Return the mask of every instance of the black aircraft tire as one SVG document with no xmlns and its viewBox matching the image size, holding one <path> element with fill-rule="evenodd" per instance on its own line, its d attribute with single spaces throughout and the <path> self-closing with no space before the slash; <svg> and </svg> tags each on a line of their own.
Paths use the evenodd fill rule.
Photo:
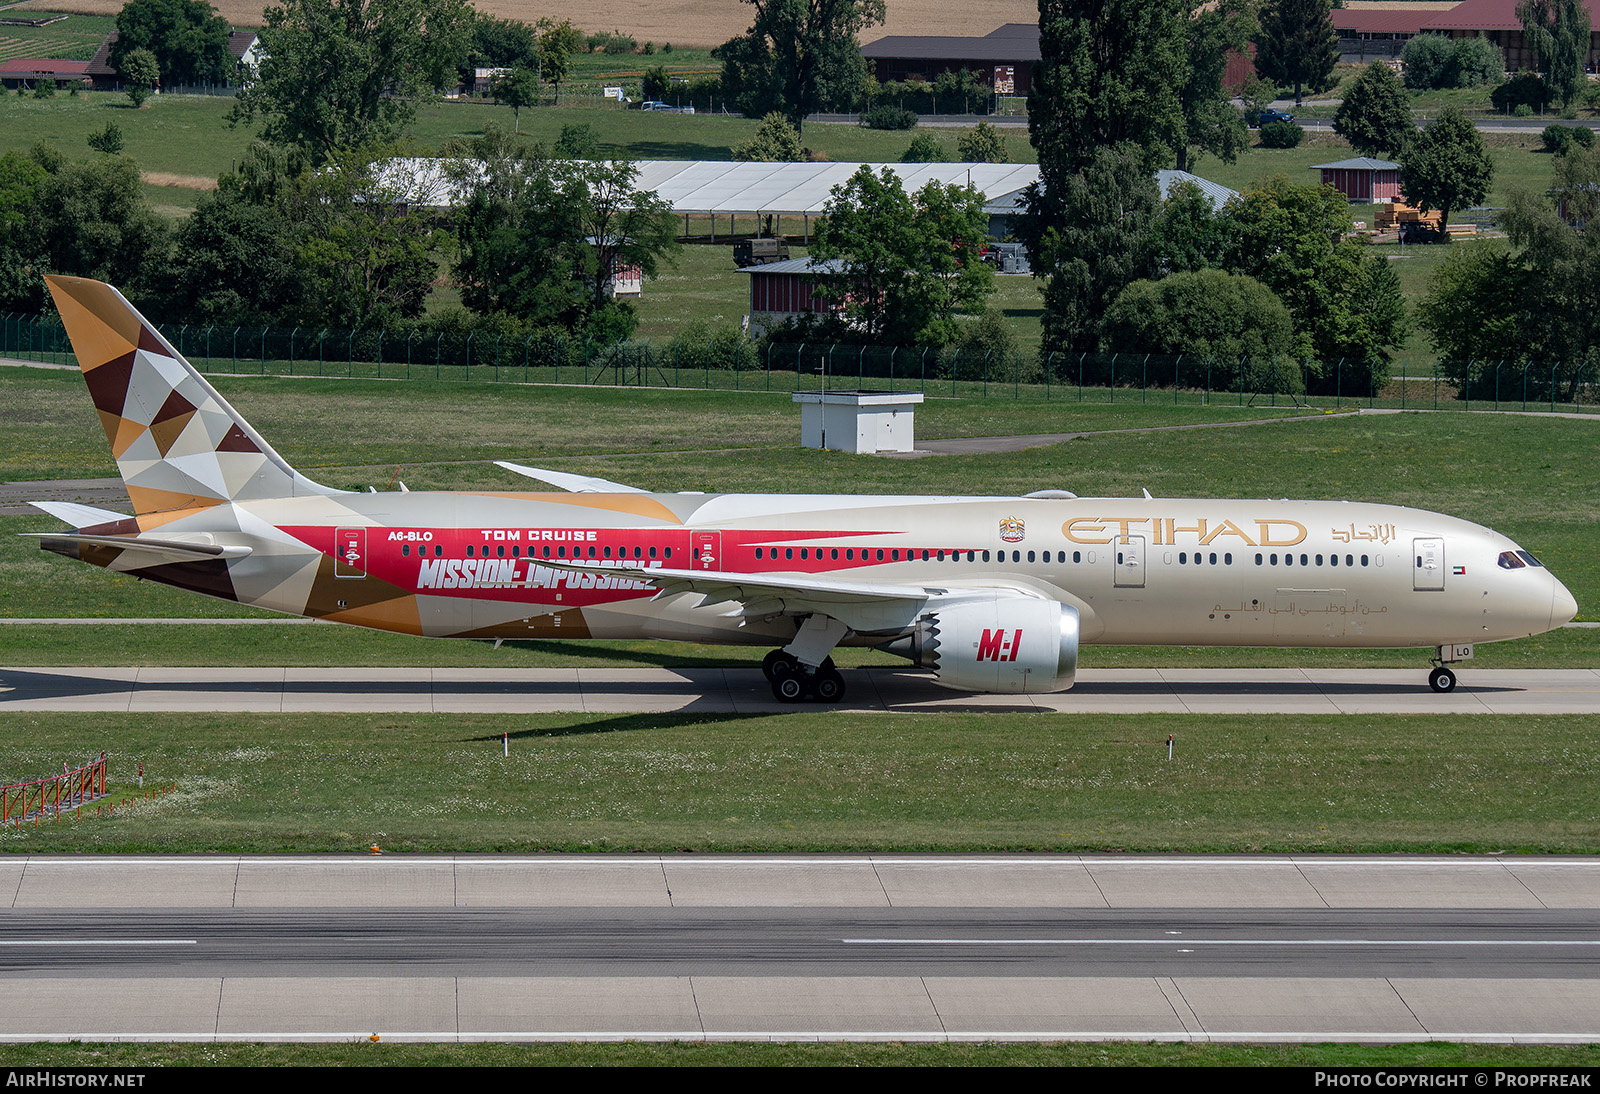
<svg viewBox="0 0 1600 1094">
<path fill-rule="evenodd" d="M 1449 668 L 1441 666 L 1436 668 L 1429 674 L 1429 685 L 1434 692 L 1442 694 L 1450 693 L 1455 689 L 1457 682 L 1456 676 Z"/>
<path fill-rule="evenodd" d="M 794 703 L 804 700 L 810 691 L 805 677 L 797 673 L 777 676 L 772 680 L 772 693 L 779 702 Z"/>
<path fill-rule="evenodd" d="M 762 663 L 762 671 L 770 683 L 780 676 L 794 675 L 798 668 L 798 662 L 793 656 L 782 649 L 777 649 L 770 652 L 764 659 Z"/>
<path fill-rule="evenodd" d="M 814 697 L 817 701 L 830 704 L 842 701 L 845 694 L 845 684 L 840 674 L 832 668 L 821 668 L 816 674 L 812 682 L 812 689 Z"/>
</svg>

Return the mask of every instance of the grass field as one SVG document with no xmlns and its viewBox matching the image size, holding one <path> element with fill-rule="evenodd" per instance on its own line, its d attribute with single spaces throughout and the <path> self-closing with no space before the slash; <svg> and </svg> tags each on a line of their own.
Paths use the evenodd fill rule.
<svg viewBox="0 0 1600 1094">
<path fill-rule="evenodd" d="M 545 17 L 558 22 L 568 18 L 585 31 L 621 30 L 644 42 L 710 47 L 741 33 L 751 24 L 751 10 L 739 0 L 603 0 L 575 10 L 549 0 L 476 0 L 474 7 L 498 17 L 533 22 Z M 979 0 L 956 7 L 936 0 L 890 0 L 886 24 L 869 29 L 862 37 L 866 42 L 886 34 L 983 35 L 1006 22 L 1036 22 L 1036 0 Z M 124 0 L 31 0 L 20 9 L 69 11 L 114 16 Z M 234 26 L 261 26 L 263 10 L 271 0 L 213 0 L 213 7 Z"/>
<path fill-rule="evenodd" d="M 1600 514 L 1600 489 L 1588 472 L 1600 450 L 1600 421 L 1485 414 L 1350 415 L 1241 428 L 1137 433 L 1100 432 L 1063 444 L 1005 454 L 891 460 L 798 448 L 798 409 L 786 395 L 644 389 L 218 378 L 217 386 L 290 461 L 316 479 L 347 488 L 385 487 L 398 474 L 412 489 L 506 488 L 521 482 L 488 461 L 510 459 L 610 478 L 657 490 L 768 491 L 800 484 L 820 492 L 1022 494 L 1052 486 L 1088 496 L 1240 497 L 1363 498 L 1449 512 L 1499 529 L 1541 555 L 1579 599 L 1581 618 L 1600 617 L 1600 562 L 1592 551 L 1590 528 Z M 0 402 L 13 409 L 0 427 L 0 480 L 111 476 L 115 469 L 81 380 L 69 370 L 0 369 Z M 239 609 L 74 566 L 13 535 L 0 535 L 0 610 L 12 617 L 236 614 Z M 1112 405 L 1022 400 L 933 399 L 918 414 L 921 438 L 1122 429 L 1153 425 L 1235 421 L 1282 411 L 1127 402 Z M 1571 632 L 1537 653 L 1554 664 L 1587 663 L 1586 632 Z M 43 516 L 0 518 L 0 531 L 22 533 L 56 526 Z M 348 650 L 355 657 L 386 657 L 385 636 L 360 636 Z M 266 648 L 280 638 L 238 636 Z"/>
<path fill-rule="evenodd" d="M 107 33 L 115 29 L 114 18 L 108 16 L 74 14 L 61 21 L 42 27 L 0 26 L 0 62 L 18 58 L 35 58 L 91 60 Z M 54 11 L 25 12 L 28 17 L 45 17 Z"/>
<path fill-rule="evenodd" d="M 389 852 L 691 851 L 695 852 L 946 851 L 1593 853 L 1600 849 L 1600 821 L 1592 808 L 1600 717 L 1155 715 L 1078 717 L 1006 712 L 868 714 L 798 711 L 775 715 L 328 715 L 15 713 L 0 715 L 0 761 L 5 779 L 32 776 L 107 749 L 113 801 L 133 797 L 135 764 L 143 763 L 147 788 L 176 788 L 98 816 L 0 830 L 0 850 L 33 853 L 358 852 L 375 842 Z M 1166 760 L 1167 734 L 1177 738 L 1174 760 Z"/>
</svg>

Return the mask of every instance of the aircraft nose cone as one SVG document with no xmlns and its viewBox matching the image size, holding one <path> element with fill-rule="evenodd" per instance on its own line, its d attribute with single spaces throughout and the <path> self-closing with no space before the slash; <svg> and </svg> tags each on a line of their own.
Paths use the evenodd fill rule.
<svg viewBox="0 0 1600 1094">
<path fill-rule="evenodd" d="M 1577 613 L 1578 607 L 1575 599 L 1567 588 L 1558 580 L 1552 579 L 1554 585 L 1552 603 L 1552 609 L 1551 628 L 1559 627 L 1572 620 Z"/>
</svg>

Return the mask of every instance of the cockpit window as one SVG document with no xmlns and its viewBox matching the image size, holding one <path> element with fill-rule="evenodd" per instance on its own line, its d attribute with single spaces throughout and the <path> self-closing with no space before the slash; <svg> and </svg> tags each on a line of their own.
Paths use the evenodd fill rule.
<svg viewBox="0 0 1600 1094">
<path fill-rule="evenodd" d="M 1542 568 L 1542 564 L 1539 560 L 1529 553 L 1523 550 L 1519 550 L 1514 553 L 1525 562 L 1528 566 Z"/>
<path fill-rule="evenodd" d="M 1511 551 L 1501 552 L 1498 558 L 1498 564 L 1501 568 L 1512 570 L 1526 567 L 1527 563 L 1520 556 L 1521 552 Z"/>
</svg>

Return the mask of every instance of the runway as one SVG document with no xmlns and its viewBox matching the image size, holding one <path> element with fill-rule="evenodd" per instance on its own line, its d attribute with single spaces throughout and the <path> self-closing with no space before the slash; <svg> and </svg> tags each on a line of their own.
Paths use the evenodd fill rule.
<svg viewBox="0 0 1600 1094">
<path fill-rule="evenodd" d="M 1303 1041 L 1317 1040 L 1582 1042 L 1600 1035 L 1600 858 L 959 856 L 617 856 L 308 857 L 230 856 L 91 858 L 38 856 L 0 861 L 0 968 L 11 1004 L 0 1010 L 0 1039 L 343 1040 L 377 1035 L 386 1040 L 757 1039 Z"/>
<path fill-rule="evenodd" d="M 1460 684 L 1451 694 L 1435 694 L 1427 687 L 1425 659 L 1413 669 L 1084 669 L 1073 690 L 1056 694 L 972 695 L 940 688 L 924 673 L 889 668 L 845 669 L 846 701 L 831 707 L 777 703 L 758 669 L 556 668 L 184 668 L 0 667 L 0 711 L 240 712 L 595 713 L 763 713 L 826 709 L 865 711 L 1048 711 L 1074 713 L 1385 714 L 1586 714 L 1600 712 L 1600 670 L 1487 670 L 1457 667 Z"/>
</svg>

